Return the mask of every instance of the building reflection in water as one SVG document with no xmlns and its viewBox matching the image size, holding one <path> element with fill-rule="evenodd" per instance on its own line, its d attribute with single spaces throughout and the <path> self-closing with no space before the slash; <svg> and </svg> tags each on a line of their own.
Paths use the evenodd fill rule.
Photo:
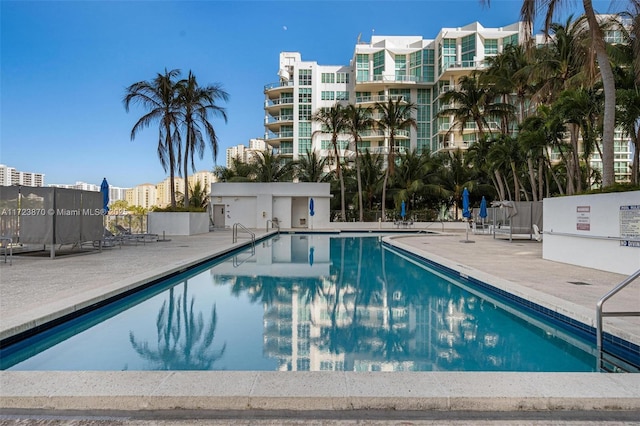
<svg viewBox="0 0 640 426">
<path fill-rule="evenodd" d="M 500 370 L 534 371 L 545 368 L 547 357 L 538 345 L 557 346 L 558 342 L 541 329 L 533 327 L 473 294 L 381 247 L 380 238 L 334 237 L 292 234 L 262 243 L 253 254 L 245 252 L 211 270 L 213 282 L 232 286 L 232 294 L 249 294 L 252 301 L 263 303 L 263 354 L 278 361 L 278 370 L 285 371 L 426 371 L 438 370 L 483 371 Z"/>
</svg>

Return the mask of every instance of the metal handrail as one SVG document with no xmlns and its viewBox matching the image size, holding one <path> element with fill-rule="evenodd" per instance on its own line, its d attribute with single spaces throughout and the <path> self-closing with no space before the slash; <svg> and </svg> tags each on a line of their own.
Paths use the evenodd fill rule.
<svg viewBox="0 0 640 426">
<path fill-rule="evenodd" d="M 640 312 L 636 311 L 619 311 L 603 312 L 603 304 L 609 299 L 640 276 L 640 270 L 638 270 L 620 283 L 617 286 L 600 298 L 596 305 L 596 338 L 599 367 L 602 361 L 602 346 L 603 324 L 603 317 L 626 316 L 640 316 Z"/>
<path fill-rule="evenodd" d="M 268 233 L 269 229 L 269 224 L 271 221 L 272 227 L 277 227 L 277 231 L 278 235 L 280 232 L 279 220 L 268 219 L 266 221 L 266 230 Z"/>
<path fill-rule="evenodd" d="M 247 233 L 250 234 L 252 242 L 252 247 L 255 247 L 255 241 L 256 239 L 255 234 L 243 225 L 239 223 L 235 223 L 233 226 L 233 233 L 232 237 L 233 243 L 236 243 L 238 238 L 238 229 L 242 230 L 242 231 Z"/>
</svg>

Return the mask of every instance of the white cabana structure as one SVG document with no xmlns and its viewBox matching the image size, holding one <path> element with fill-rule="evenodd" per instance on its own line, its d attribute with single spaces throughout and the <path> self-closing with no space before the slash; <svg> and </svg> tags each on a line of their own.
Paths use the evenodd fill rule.
<svg viewBox="0 0 640 426">
<path fill-rule="evenodd" d="M 330 202 L 331 196 L 329 183 L 212 183 L 211 188 L 211 196 L 212 220 L 215 228 L 227 228 L 239 223 L 248 228 L 254 228 L 271 227 L 273 223 L 277 223 L 281 228 L 320 229 L 328 229 L 330 224 Z M 311 200 L 313 200 L 313 216 L 310 208 Z"/>
</svg>

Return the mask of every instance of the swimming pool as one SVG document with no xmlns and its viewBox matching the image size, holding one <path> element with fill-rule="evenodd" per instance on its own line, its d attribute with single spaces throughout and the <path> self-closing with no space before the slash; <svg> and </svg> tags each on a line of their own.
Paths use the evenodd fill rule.
<svg viewBox="0 0 640 426">
<path fill-rule="evenodd" d="M 248 370 L 455 371 L 594 371 L 596 362 L 592 345 L 538 319 L 529 319 L 501 307 L 501 303 L 473 289 L 466 289 L 441 271 L 429 271 L 425 265 L 400 253 L 384 248 L 379 237 L 360 237 L 349 235 L 283 235 L 259 243 L 254 251 L 244 250 L 216 260 L 35 337 L 4 349 L 0 357 L 2 369 L 31 370 Z"/>
</svg>

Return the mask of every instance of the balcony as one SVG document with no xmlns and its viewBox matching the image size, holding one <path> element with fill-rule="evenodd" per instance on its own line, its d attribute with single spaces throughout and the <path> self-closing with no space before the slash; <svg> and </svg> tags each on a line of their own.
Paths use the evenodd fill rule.
<svg viewBox="0 0 640 426">
<path fill-rule="evenodd" d="M 442 123 L 438 125 L 438 133 L 447 133 L 451 131 L 460 131 L 459 126 L 457 126 L 457 123 Z M 468 122 L 464 124 L 463 133 L 469 133 L 478 131 L 476 123 L 472 122 Z M 486 126 L 483 127 L 483 131 L 500 131 L 500 125 L 496 122 L 488 122 Z"/>
<path fill-rule="evenodd" d="M 290 81 L 282 81 L 274 83 L 270 83 L 264 86 L 264 93 L 275 91 L 282 89 L 289 88 L 293 88 L 294 84 L 294 81 L 288 80 Z"/>
<path fill-rule="evenodd" d="M 428 81 L 422 77 L 418 77 L 410 75 L 371 75 L 363 79 L 356 79 L 356 91 L 380 90 L 381 86 L 397 85 L 402 87 L 413 86 L 420 84 L 426 84 L 433 85 L 434 81 Z"/>
<path fill-rule="evenodd" d="M 265 117 L 265 125 L 269 131 L 274 132 L 278 132 L 281 125 L 286 124 L 292 125 L 294 119 L 294 115 L 281 115 L 277 116 L 267 115 Z"/>
<path fill-rule="evenodd" d="M 480 70 L 488 67 L 487 62 L 483 60 L 484 61 L 477 61 L 469 60 L 446 64 L 443 68 L 441 77 L 447 77 L 452 76 L 456 78 L 465 75 L 469 74 L 470 71 L 476 70 Z"/>
<path fill-rule="evenodd" d="M 402 95 L 375 95 L 373 96 L 362 96 L 355 99 L 356 104 L 374 104 L 379 102 L 382 103 L 386 102 L 389 100 L 395 100 L 393 101 L 401 100 L 406 102 L 406 97 Z"/>
<path fill-rule="evenodd" d="M 267 131 L 265 134 L 265 140 L 270 144 L 273 142 L 278 142 L 278 143 L 283 140 L 292 140 L 294 136 L 294 132 L 292 131 L 285 131 L 277 132 Z"/>
<path fill-rule="evenodd" d="M 267 99 L 265 101 L 264 108 L 267 113 L 273 116 L 278 116 L 281 108 L 286 107 L 292 108 L 294 103 L 293 97 L 283 97 L 285 98 Z"/>
</svg>

